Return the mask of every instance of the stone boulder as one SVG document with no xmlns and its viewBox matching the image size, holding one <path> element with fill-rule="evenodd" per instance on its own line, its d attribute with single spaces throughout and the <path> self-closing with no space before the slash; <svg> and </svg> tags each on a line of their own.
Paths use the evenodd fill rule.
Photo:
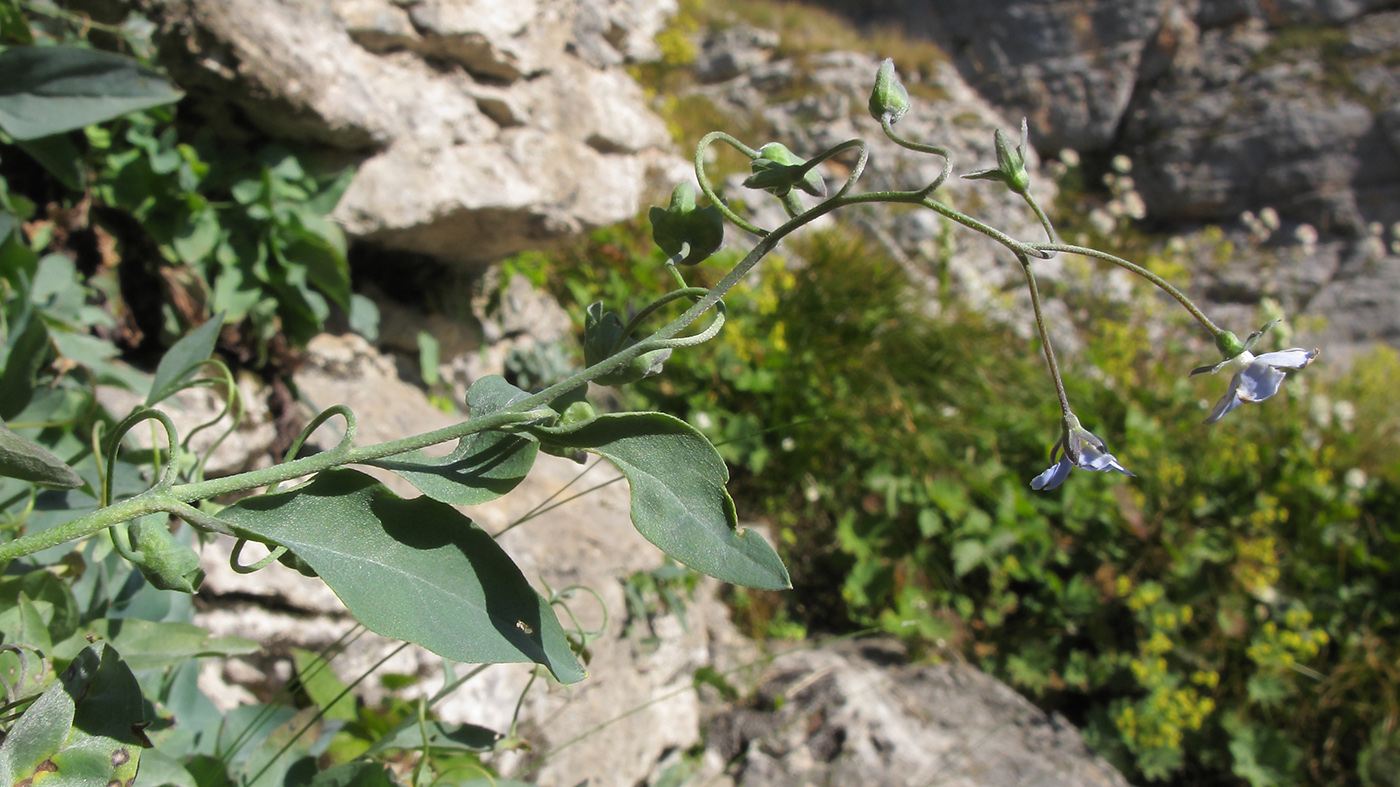
<svg viewBox="0 0 1400 787">
<path fill-rule="evenodd" d="M 1311 223 L 1322 231 L 1357 237 L 1371 221 L 1390 223 L 1400 219 L 1400 143 L 1387 121 L 1400 96 L 1400 11 L 1373 14 L 1339 27 L 1275 32 L 1254 21 L 1202 32 L 1194 45 L 1177 53 L 1170 69 L 1134 98 L 1122 131 L 1122 147 L 1137 163 L 1138 185 L 1153 218 L 1168 221 L 1231 221 L 1242 212 L 1272 206 L 1286 219 Z"/>
<path fill-rule="evenodd" d="M 957 787 L 999 787 L 1034 784 L 1043 787 L 1127 787 L 1128 783 L 1113 767 L 1089 751 L 1075 728 L 1060 716 L 1048 716 L 1009 688 L 966 664 L 907 664 L 897 648 L 882 642 L 846 641 L 797 651 L 775 658 L 750 704 L 727 707 L 711 719 L 706 738 L 710 763 L 724 763 L 723 772 L 735 787 L 797 787 L 820 784 L 884 787 L 935 784 Z"/>
<path fill-rule="evenodd" d="M 196 95 L 209 118 L 227 117 L 229 106 L 273 139 L 322 145 L 359 164 L 359 171 L 334 216 L 354 238 L 471 267 L 635 216 L 648 192 L 650 170 L 672 167 L 667 131 L 621 63 L 654 55 L 652 39 L 675 5 L 667 0 L 523 0 L 507 3 L 470 0 L 151 0 L 171 57 L 167 64 L 177 82 Z"/>
</svg>

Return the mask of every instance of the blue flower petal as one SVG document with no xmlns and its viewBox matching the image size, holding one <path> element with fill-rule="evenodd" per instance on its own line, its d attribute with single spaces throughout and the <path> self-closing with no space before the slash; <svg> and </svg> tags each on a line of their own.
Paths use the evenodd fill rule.
<svg viewBox="0 0 1400 787">
<path fill-rule="evenodd" d="M 1068 476 L 1073 467 L 1071 460 L 1066 456 L 1029 482 L 1032 489 L 1048 491 L 1056 488 L 1061 485 Z"/>
</svg>

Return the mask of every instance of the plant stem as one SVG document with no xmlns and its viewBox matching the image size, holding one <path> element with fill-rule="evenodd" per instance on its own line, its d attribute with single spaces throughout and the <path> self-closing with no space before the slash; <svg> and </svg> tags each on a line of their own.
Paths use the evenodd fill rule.
<svg viewBox="0 0 1400 787">
<path fill-rule="evenodd" d="M 1043 351 L 1055 386 L 1063 417 L 1070 418 L 1072 414 L 1060 372 L 1042 313 L 1041 302 L 1036 281 L 1030 265 L 1029 257 L 1018 255 L 1029 288 L 1036 324 L 1042 343 Z"/>
<path fill-rule="evenodd" d="M 1125 269 L 1145 279 L 1165 291 L 1176 300 L 1199 322 L 1214 336 L 1218 337 L 1225 332 L 1206 316 L 1184 293 L 1161 277 L 1141 266 L 1111 254 L 1090 248 L 1061 243 L 1033 243 L 1028 245 L 1032 248 L 1048 252 L 1061 252 L 1077 254 L 1106 261 Z"/>
</svg>

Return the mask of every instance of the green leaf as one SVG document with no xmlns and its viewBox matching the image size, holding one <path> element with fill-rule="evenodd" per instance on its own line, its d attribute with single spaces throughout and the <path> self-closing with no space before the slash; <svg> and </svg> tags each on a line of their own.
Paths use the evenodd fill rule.
<svg viewBox="0 0 1400 787">
<path fill-rule="evenodd" d="M 6 644 L 24 644 L 46 653 L 51 652 L 53 640 L 50 636 L 47 617 L 51 617 L 51 610 L 46 609 L 49 605 L 36 604 L 33 599 L 22 592 L 17 595 L 14 605 L 0 610 L 0 631 Z"/>
<path fill-rule="evenodd" d="M 399 783 L 388 773 L 384 764 L 377 762 L 350 762 L 330 768 L 317 774 L 307 787 L 396 787 Z"/>
<path fill-rule="evenodd" d="M 1230 736 L 1229 751 L 1233 758 L 1233 771 L 1235 775 L 1246 781 L 1253 787 L 1279 787 L 1296 784 L 1296 778 L 1303 754 L 1290 743 L 1287 737 L 1278 730 L 1255 719 L 1247 719 L 1237 714 L 1224 717 L 1223 724 Z"/>
<path fill-rule="evenodd" d="M 76 787 L 88 785 L 128 784 L 135 778 L 143 744 L 149 745 L 141 731 L 145 724 L 142 695 L 133 673 L 110 645 L 98 643 L 84 649 L 55 684 L 43 693 L 23 714 L 0 745 L 0 784 L 40 783 L 54 787 Z"/>
<path fill-rule="evenodd" d="M 40 446 L 15 434 L 0 419 L 0 475 L 54 487 L 68 489 L 80 487 L 85 482 L 67 464 Z"/>
<path fill-rule="evenodd" d="M 477 505 L 499 498 L 513 489 L 525 478 L 538 455 L 539 446 L 536 442 L 516 435 L 497 432 L 484 432 L 464 437 L 452 453 L 443 457 L 428 457 L 420 449 L 367 463 L 398 474 L 430 498 L 452 505 Z"/>
<path fill-rule="evenodd" d="M 17 140 L 29 140 L 84 127 L 140 109 L 177 101 L 183 94 L 160 75 L 130 58 L 95 50 L 61 46 L 49 47 L 29 47 L 10 48 L 0 53 L 0 128 Z"/>
<path fill-rule="evenodd" d="M 162 748 L 158 747 L 144 751 L 141 758 L 140 767 L 134 787 L 165 787 L 169 785 L 176 787 L 199 787 L 195 779 L 178 760 L 166 753 Z"/>
<path fill-rule="evenodd" d="M 50 345 L 50 336 L 42 321 L 26 308 L 24 315 L 11 324 L 10 341 L 5 349 L 4 370 L 0 377 L 0 418 L 11 419 L 27 405 L 33 395 L 36 375 L 48 357 Z"/>
<path fill-rule="evenodd" d="M 425 384 L 429 386 L 436 386 L 440 381 L 439 365 L 441 361 L 440 344 L 432 333 L 420 330 L 417 335 L 417 343 L 419 351 L 419 358 L 420 374 Z"/>
<path fill-rule="evenodd" d="M 11 576 L 0 579 L 0 610 L 19 603 L 21 596 L 45 604 L 48 610 L 44 624 L 52 641 L 57 642 L 67 638 L 77 630 L 81 617 L 77 602 L 67 583 L 50 571 L 39 569 L 17 576 Z M 6 636 L 3 641 L 10 642 L 15 641 Z M 3 631 L 12 631 L 7 626 Z"/>
<path fill-rule="evenodd" d="M 359 471 L 339 469 L 323 472 L 307 484 L 290 491 L 244 499 L 221 511 L 220 517 L 251 538 L 286 546 L 312 567 L 365 626 L 382 635 L 415 642 L 449 659 L 470 663 L 534 662 L 546 666 L 565 684 L 585 677 L 549 604 L 532 589 L 516 565 L 489 535 L 451 506 L 423 497 L 406 501 Z"/>
<path fill-rule="evenodd" d="M 224 323 L 225 313 L 221 312 L 202 325 L 188 333 L 167 351 L 157 367 L 146 402 L 148 407 L 171 395 L 196 371 L 203 362 L 212 356 L 220 331 Z"/>
<path fill-rule="evenodd" d="M 417 717 L 408 717 L 364 752 L 364 756 L 370 756 L 389 749 L 418 749 L 424 746 L 425 730 L 428 745 L 434 750 L 447 750 L 481 752 L 490 751 L 501 738 L 501 734 L 481 726 L 470 724 L 453 725 L 429 720 L 421 728 Z"/>
<path fill-rule="evenodd" d="M 320 736 L 323 727 L 318 708 L 308 707 L 299 712 L 286 722 L 273 730 L 249 755 L 243 769 L 242 787 L 279 787 L 304 784 L 316 774 L 317 768 L 310 749 Z"/>
<path fill-rule="evenodd" d="M 67 134 L 56 134 L 29 140 L 17 140 L 17 145 L 27 153 L 65 186 L 73 191 L 81 191 L 86 187 L 87 174 L 82 155 Z"/>
<path fill-rule="evenodd" d="M 91 634 L 108 640 L 126 654 L 126 663 L 134 670 L 161 669 L 200 656 L 227 656 L 246 655 L 257 651 L 259 647 L 256 642 L 237 637 L 218 637 L 195 625 L 181 622 L 163 622 L 135 619 L 104 618 L 93 622 Z"/>
<path fill-rule="evenodd" d="M 352 721 L 358 718 L 356 710 L 356 696 L 336 675 L 327 661 L 318 654 L 301 648 L 292 648 L 292 655 L 299 683 L 307 695 L 316 706 L 324 710 L 325 717 Z"/>
<path fill-rule="evenodd" d="M 953 548 L 952 552 L 954 563 L 954 575 L 960 578 L 981 565 L 986 554 L 986 549 L 983 543 L 977 540 L 964 540 L 956 543 Z"/>
<path fill-rule="evenodd" d="M 350 297 L 350 304 L 348 312 L 348 322 L 351 330 L 372 342 L 377 341 L 379 336 L 380 311 L 374 301 L 365 296 L 358 293 L 352 293 Z"/>
<path fill-rule="evenodd" d="M 643 536 L 679 562 L 723 581 L 764 589 L 790 589 L 789 574 L 774 549 L 758 533 L 739 529 L 734 504 L 725 487 L 729 471 L 718 453 L 703 435 L 685 422 L 661 413 L 617 413 L 562 427 L 535 427 L 531 430 L 547 446 L 578 449 L 598 454 L 613 463 L 626 476 L 631 488 L 631 512 L 634 525 Z"/>
<path fill-rule="evenodd" d="M 1260 672 L 1249 677 L 1246 684 L 1249 699 L 1264 706 L 1276 706 L 1288 699 L 1296 693 L 1292 682 L 1282 675 L 1269 672 Z"/>
<path fill-rule="evenodd" d="M 221 229 L 216 211 L 212 208 L 207 207 L 187 217 L 172 239 L 172 246 L 182 262 L 191 265 L 201 264 L 213 252 L 221 238 Z"/>
</svg>

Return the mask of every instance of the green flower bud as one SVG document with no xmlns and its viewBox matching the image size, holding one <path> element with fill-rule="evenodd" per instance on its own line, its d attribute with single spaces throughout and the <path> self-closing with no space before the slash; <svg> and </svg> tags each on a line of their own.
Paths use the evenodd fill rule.
<svg viewBox="0 0 1400 787">
<path fill-rule="evenodd" d="M 137 520 L 128 529 L 138 568 L 151 584 L 161 590 L 174 590 L 189 594 L 195 594 L 206 573 L 199 566 L 199 556 L 193 549 L 178 542 L 161 521 L 155 523 Z"/>
<path fill-rule="evenodd" d="M 806 161 L 798 157 L 781 143 L 772 142 L 759 149 L 759 157 L 750 162 L 753 174 L 743 184 L 749 188 L 766 190 L 780 198 L 786 197 L 794 187 L 814 197 L 825 198 L 827 194 L 825 183 L 814 168 L 802 174 L 801 170 Z"/>
<path fill-rule="evenodd" d="M 964 175 L 964 179 L 984 179 L 1000 181 L 1015 193 L 1023 195 L 1028 191 L 1030 179 L 1025 167 L 1025 155 L 1028 133 L 1027 121 L 1023 118 L 1021 126 L 1021 143 L 1013 148 L 1007 136 L 998 128 L 994 134 L 994 141 L 998 162 L 998 167 Z"/>
<path fill-rule="evenodd" d="M 674 258 L 686 252 L 684 257 L 678 261 L 682 264 L 695 264 L 706 259 L 722 246 L 724 230 L 723 218 L 719 210 L 712 206 L 697 209 L 694 189 L 689 183 L 683 182 L 674 187 L 669 208 L 652 207 L 649 212 L 649 218 L 653 226 L 653 239 L 668 256 Z"/>
<path fill-rule="evenodd" d="M 637 343 L 622 335 L 625 327 L 619 316 L 606 310 L 601 302 L 595 302 L 586 309 L 584 345 L 585 365 L 592 366 Z M 629 384 L 661 372 L 665 361 L 669 359 L 671 352 L 669 347 L 643 354 L 621 367 L 594 379 L 596 384 L 612 386 Z"/>
<path fill-rule="evenodd" d="M 910 107 L 908 92 L 895 74 L 893 59 L 888 58 L 881 63 L 876 76 L 875 85 L 869 100 L 869 110 L 872 117 L 881 122 L 888 116 L 888 123 L 892 126 L 906 114 Z"/>
</svg>

